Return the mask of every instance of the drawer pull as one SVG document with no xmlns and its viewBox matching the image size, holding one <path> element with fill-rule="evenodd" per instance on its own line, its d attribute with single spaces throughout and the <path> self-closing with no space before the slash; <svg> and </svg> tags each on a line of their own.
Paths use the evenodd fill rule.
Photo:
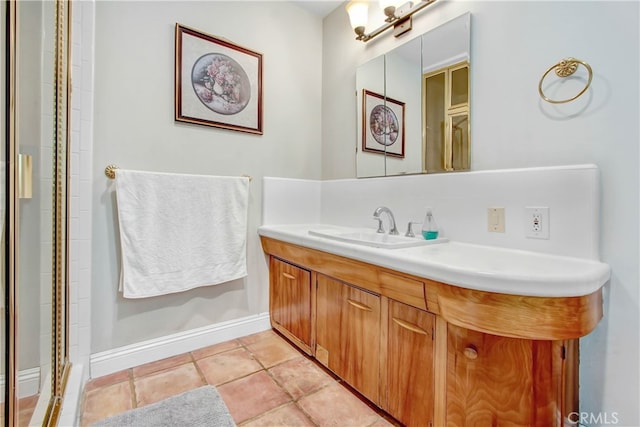
<svg viewBox="0 0 640 427">
<path fill-rule="evenodd" d="M 285 272 L 283 272 L 282 275 L 286 278 L 291 280 L 295 280 L 296 278 L 295 276 Z"/>
<path fill-rule="evenodd" d="M 372 311 L 372 309 L 366 305 L 359 302 L 351 299 L 347 299 L 347 302 L 351 305 L 361 310 L 366 311 Z"/>
<path fill-rule="evenodd" d="M 477 349 L 476 347 L 472 345 L 468 345 L 464 350 L 463 352 L 465 356 L 466 357 L 471 360 L 477 359 L 478 355 Z"/>
<path fill-rule="evenodd" d="M 392 320 L 401 327 L 416 333 L 424 335 L 428 335 L 428 332 L 421 328 L 415 325 L 400 319 L 393 317 Z"/>
</svg>

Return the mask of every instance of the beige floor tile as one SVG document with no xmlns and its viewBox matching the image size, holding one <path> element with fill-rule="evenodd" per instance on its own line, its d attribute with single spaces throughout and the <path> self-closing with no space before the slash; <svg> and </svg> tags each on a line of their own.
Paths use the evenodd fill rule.
<svg viewBox="0 0 640 427">
<path fill-rule="evenodd" d="M 201 349 L 195 350 L 191 352 L 194 359 L 196 360 L 233 349 L 238 348 L 241 344 L 237 339 L 229 341 L 206 347 Z"/>
<path fill-rule="evenodd" d="M 131 378 L 131 371 L 127 369 L 128 370 L 123 370 L 88 381 L 84 388 L 85 392 L 86 392 L 110 385 L 122 382 L 129 381 Z"/>
<path fill-rule="evenodd" d="M 162 400 L 169 397 L 206 385 L 193 363 L 188 363 L 143 377 L 134 379 L 134 383 L 137 405 L 139 407 Z"/>
<path fill-rule="evenodd" d="M 290 403 L 259 416 L 241 425 L 241 427 L 272 427 L 276 426 L 281 427 L 314 427 L 315 425 L 299 408 L 295 403 Z"/>
<path fill-rule="evenodd" d="M 269 368 L 285 361 L 298 357 L 303 357 L 301 353 L 288 342 L 279 336 L 273 336 L 245 346 L 265 368 Z"/>
<path fill-rule="evenodd" d="M 200 359 L 196 363 L 209 384 L 214 385 L 222 384 L 242 377 L 262 369 L 262 367 L 246 349 L 242 348 L 233 350 Z"/>
<path fill-rule="evenodd" d="M 288 394 L 281 389 L 265 371 L 261 371 L 242 378 L 222 385 L 217 388 L 228 408 L 236 423 L 240 423 L 277 407 L 291 400 Z"/>
<path fill-rule="evenodd" d="M 30 421 L 33 414 L 39 398 L 39 394 L 19 399 L 18 414 L 19 426 L 26 426 L 30 425 Z"/>
<path fill-rule="evenodd" d="M 276 332 L 272 329 L 269 330 L 249 335 L 244 337 L 238 338 L 238 341 L 243 345 L 248 345 L 274 336 L 278 336 Z"/>
<path fill-rule="evenodd" d="M 353 427 L 369 426 L 378 421 L 380 417 L 377 413 L 349 391 L 338 383 L 328 386 L 315 393 L 311 394 L 300 399 L 297 403 L 302 409 L 312 420 L 320 426 Z"/>
<path fill-rule="evenodd" d="M 270 368 L 269 371 L 276 381 L 279 384 L 288 392 L 292 395 L 295 401 L 303 396 L 315 391 L 336 381 L 336 380 L 313 362 L 304 357 L 299 357 Z"/>
<path fill-rule="evenodd" d="M 87 426 L 97 421 L 122 412 L 132 409 L 133 407 L 131 392 L 131 387 L 129 381 L 122 382 L 110 385 L 93 390 L 86 393 L 83 407 L 82 426 Z"/>
<path fill-rule="evenodd" d="M 192 362 L 191 354 L 186 353 L 180 355 L 164 359 L 154 362 L 146 364 L 133 368 L 133 378 L 143 377 L 152 373 L 161 371 L 187 363 Z"/>
</svg>

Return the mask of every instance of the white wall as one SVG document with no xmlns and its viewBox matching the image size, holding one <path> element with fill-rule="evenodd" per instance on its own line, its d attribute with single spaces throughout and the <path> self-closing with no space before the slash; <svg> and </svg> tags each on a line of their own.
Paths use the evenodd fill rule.
<svg viewBox="0 0 640 427">
<path fill-rule="evenodd" d="M 261 220 L 262 191 L 261 178 L 265 175 L 316 179 L 320 177 L 321 129 L 321 78 L 322 20 L 287 2 L 169 2 L 98 1 L 95 6 L 95 101 L 94 112 L 92 265 L 91 314 L 92 354 L 245 316 L 266 312 L 268 308 L 268 277 L 256 230 Z M 248 278 L 168 296 L 126 301 L 117 291 L 119 266 L 113 183 L 104 176 L 103 169 L 111 162 L 125 169 L 220 175 L 249 174 L 254 178 L 250 192 L 248 251 Z M 263 54 L 263 136 L 174 122 L 174 29 L 176 22 L 221 37 Z"/>
<path fill-rule="evenodd" d="M 323 81 L 323 179 L 354 177 L 356 115 L 352 97 L 356 66 L 468 10 L 472 13 L 471 77 L 472 170 L 482 170 L 583 163 L 595 163 L 601 171 L 601 259 L 611 265 L 612 277 L 605 294 L 605 317 L 594 332 L 582 340 L 581 377 L 581 409 L 595 415 L 616 413 L 619 425 L 640 425 L 637 403 L 640 399 L 638 363 L 639 357 L 639 276 L 638 267 L 639 207 L 639 128 L 639 2 L 582 1 L 562 2 L 443 2 L 436 3 L 414 18 L 412 33 L 398 40 L 388 33 L 366 44 L 355 41 L 343 8 L 336 10 L 324 22 Z M 593 67 L 594 76 L 591 88 L 575 102 L 555 106 L 542 101 L 537 92 L 538 80 L 550 66 L 569 55 L 584 60 Z"/>
</svg>

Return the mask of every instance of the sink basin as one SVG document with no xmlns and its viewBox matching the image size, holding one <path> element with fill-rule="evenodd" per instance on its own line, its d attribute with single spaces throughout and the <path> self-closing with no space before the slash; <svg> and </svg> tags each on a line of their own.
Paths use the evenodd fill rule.
<svg viewBox="0 0 640 427">
<path fill-rule="evenodd" d="M 335 228 L 321 229 L 309 230 L 309 234 L 313 236 L 326 238 L 338 241 L 379 248 L 395 249 L 413 247 L 447 242 L 448 238 L 441 238 L 430 240 L 426 240 L 420 237 L 409 237 L 398 235 L 393 235 L 378 233 L 373 230 L 363 229 Z"/>
</svg>

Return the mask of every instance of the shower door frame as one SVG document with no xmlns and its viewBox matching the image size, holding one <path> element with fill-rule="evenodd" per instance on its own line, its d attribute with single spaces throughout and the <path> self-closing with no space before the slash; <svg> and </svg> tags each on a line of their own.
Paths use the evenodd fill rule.
<svg viewBox="0 0 640 427">
<path fill-rule="evenodd" d="M 52 307 L 52 339 L 50 396 L 42 423 L 43 426 L 56 426 L 59 417 L 66 385 L 70 371 L 68 327 L 69 323 L 69 209 L 71 112 L 71 49 L 72 45 L 71 28 L 71 0 L 55 0 L 55 43 L 53 155 L 52 240 L 52 281 L 51 285 Z M 17 107 L 18 45 L 18 13 L 19 1 L 5 0 L 6 38 L 5 112 L 6 130 L 4 135 L 6 146 L 6 213 L 7 221 L 5 247 L 6 266 L 5 275 L 6 290 L 4 295 L 6 311 L 5 346 L 6 355 L 5 368 L 5 426 L 16 426 L 18 422 L 19 407 L 18 400 L 18 362 L 19 349 L 17 344 L 18 330 L 18 273 L 19 217 L 18 186 L 20 177 L 17 165 L 19 152 Z"/>
<path fill-rule="evenodd" d="M 5 329 L 4 333 L 6 357 L 5 362 L 5 394 L 4 417 L 6 426 L 12 426 L 16 424 L 18 409 L 18 400 L 16 396 L 17 386 L 16 348 L 17 334 L 17 314 L 14 310 L 17 306 L 17 282 L 16 278 L 17 264 L 17 239 L 15 233 L 17 229 L 17 174 L 16 167 L 18 155 L 17 151 L 16 124 L 16 115 L 17 35 L 17 5 L 10 1 L 5 1 L 6 22 L 5 81 L 6 86 L 5 95 L 5 122 L 6 178 L 5 182 L 6 188 L 5 214 L 6 222 L 5 255 L 6 259 L 5 268 Z"/>
</svg>

